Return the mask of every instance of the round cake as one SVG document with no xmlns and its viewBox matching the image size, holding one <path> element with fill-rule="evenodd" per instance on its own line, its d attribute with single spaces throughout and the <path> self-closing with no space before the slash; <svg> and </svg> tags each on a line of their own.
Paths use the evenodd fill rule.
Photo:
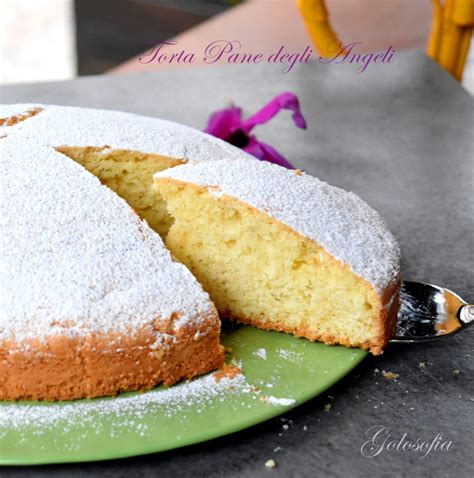
<svg viewBox="0 0 474 478">
<path fill-rule="evenodd" d="M 260 328 L 287 332 L 313 340 L 367 349 L 376 354 L 381 352 L 394 331 L 399 304 L 400 272 L 400 256 L 398 244 L 380 216 L 356 195 L 328 185 L 304 173 L 263 162 L 236 159 L 231 161 L 203 162 L 183 165 L 155 174 L 155 186 L 164 198 L 174 220 L 166 238 L 166 244 L 178 260 L 187 265 L 210 295 L 220 314 Z"/>
<path fill-rule="evenodd" d="M 150 388 L 161 382 L 170 385 L 177 381 L 210 371 L 223 363 L 223 351 L 219 342 L 220 322 L 215 308 L 207 294 L 185 266 L 173 260 L 161 239 L 137 213 L 144 217 L 148 211 L 158 233 L 167 229 L 168 216 L 161 201 L 151 197 L 152 173 L 186 161 L 246 157 L 245 153 L 203 133 L 174 123 L 118 112 L 40 105 L 0 106 L 0 159 L 2 166 L 1 222 L 0 313 L 0 400 L 28 399 L 65 400 L 116 394 L 122 391 Z M 133 209 L 118 194 L 124 195 L 128 190 Z M 146 201 L 153 201 L 159 216 Z"/>
<path fill-rule="evenodd" d="M 110 395 L 129 390 L 147 389 L 163 382 L 168 385 L 218 368 L 223 362 L 219 315 L 262 328 L 286 332 L 313 340 L 367 349 L 378 355 L 394 331 L 399 303 L 399 248 L 381 217 L 357 196 L 326 184 L 306 174 L 258 161 L 221 140 L 176 123 L 119 112 L 44 105 L 0 105 L 0 158 L 3 173 L 0 206 L 2 212 L 0 322 L 0 400 L 33 399 L 59 400 Z"/>
</svg>

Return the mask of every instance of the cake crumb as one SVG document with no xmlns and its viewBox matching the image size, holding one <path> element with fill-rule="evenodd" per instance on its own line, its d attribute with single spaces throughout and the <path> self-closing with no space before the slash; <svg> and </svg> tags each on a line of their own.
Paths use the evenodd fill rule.
<svg viewBox="0 0 474 478">
<path fill-rule="evenodd" d="M 387 371 L 383 370 L 382 373 L 385 379 L 390 380 L 396 380 L 399 376 L 399 374 L 389 371 Z"/>
<path fill-rule="evenodd" d="M 221 379 L 226 378 L 232 379 L 233 378 L 242 373 L 242 371 L 238 366 L 231 364 L 225 364 L 221 369 L 216 372 L 215 372 L 213 377 L 216 382 L 218 383 Z"/>
<path fill-rule="evenodd" d="M 329 413 L 332 408 L 332 404 L 328 403 L 324 405 L 324 411 L 328 413 Z"/>
<path fill-rule="evenodd" d="M 270 459 L 265 462 L 265 467 L 269 469 L 272 469 L 276 467 L 276 463 L 275 460 L 271 459 Z"/>
<path fill-rule="evenodd" d="M 460 370 L 459 369 L 455 369 L 454 371 L 453 369 L 453 374 L 455 375 L 459 375 L 460 374 Z"/>
<path fill-rule="evenodd" d="M 420 362 L 419 365 L 420 368 L 424 368 L 426 367 L 426 363 L 424 362 Z"/>
</svg>

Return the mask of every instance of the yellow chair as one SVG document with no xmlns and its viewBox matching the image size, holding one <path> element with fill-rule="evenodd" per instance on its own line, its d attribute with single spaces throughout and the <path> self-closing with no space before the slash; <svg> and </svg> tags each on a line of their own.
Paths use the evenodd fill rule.
<svg viewBox="0 0 474 478">
<path fill-rule="evenodd" d="M 443 5 L 440 0 L 432 0 L 434 10 L 433 15 L 432 28 L 429 41 L 427 53 L 457 79 L 461 80 L 473 31 L 474 23 L 474 0 L 445 0 Z"/>
<path fill-rule="evenodd" d="M 474 0 L 432 0 L 433 6 L 433 18 L 427 53 L 431 57 L 456 78 L 461 81 L 474 26 Z M 330 25 L 328 13 L 324 0 L 296 0 L 297 5 L 303 17 L 305 25 L 318 52 L 323 57 L 330 57 L 337 50 L 333 47 L 340 44 L 337 35 Z"/>
<path fill-rule="evenodd" d="M 329 23 L 328 12 L 324 0 L 296 0 L 304 21 L 306 27 L 313 43 L 317 50 L 320 56 L 325 58 L 330 57 L 337 51 L 337 48 L 334 49 L 335 43 L 338 47 L 340 42 L 336 34 Z"/>
</svg>

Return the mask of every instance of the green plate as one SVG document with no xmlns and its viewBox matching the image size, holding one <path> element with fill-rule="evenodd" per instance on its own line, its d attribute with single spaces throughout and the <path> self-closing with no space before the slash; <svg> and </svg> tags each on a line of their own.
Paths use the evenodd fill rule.
<svg viewBox="0 0 474 478">
<path fill-rule="evenodd" d="M 38 402 L 0 402 L 0 465 L 26 465 L 111 459 L 163 451 L 200 442 L 241 430 L 276 416 L 318 395 L 339 380 L 360 363 L 367 353 L 361 350 L 315 343 L 276 332 L 267 332 L 246 326 L 227 328 L 223 337 L 223 344 L 231 349 L 229 360 L 240 365 L 244 374 L 233 379 L 225 378 L 217 382 L 211 374 L 167 389 L 161 387 L 145 393 L 129 393 L 112 398 L 50 403 Z"/>
</svg>

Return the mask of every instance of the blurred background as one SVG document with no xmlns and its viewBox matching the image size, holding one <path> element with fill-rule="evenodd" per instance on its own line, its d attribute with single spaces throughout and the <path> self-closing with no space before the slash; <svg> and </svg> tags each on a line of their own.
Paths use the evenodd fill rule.
<svg viewBox="0 0 474 478">
<path fill-rule="evenodd" d="M 0 0 L 0 84 L 70 79 L 77 76 L 115 72 L 142 71 L 148 69 L 176 68 L 180 65 L 142 65 L 137 60 L 137 56 L 163 40 L 176 39 L 179 45 L 190 51 L 201 51 L 206 44 L 217 39 L 240 40 L 250 52 L 271 52 L 283 44 L 296 51 L 312 43 L 295 0 L 29 0 Z M 325 0 L 331 24 L 343 42 L 362 41 L 365 51 L 385 50 L 390 44 L 396 49 L 418 49 L 426 52 L 433 16 L 432 0 Z M 463 77 L 463 85 L 474 94 L 474 53 L 471 45 Z"/>
</svg>

